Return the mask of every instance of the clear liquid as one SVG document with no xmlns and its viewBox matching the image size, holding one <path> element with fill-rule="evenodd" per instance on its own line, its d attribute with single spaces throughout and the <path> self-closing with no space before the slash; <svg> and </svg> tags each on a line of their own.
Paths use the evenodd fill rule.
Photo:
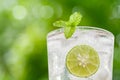
<svg viewBox="0 0 120 80">
<path fill-rule="evenodd" d="M 48 51 L 48 56 L 49 74 L 49 80 L 112 80 L 112 70 L 113 54 L 114 40 L 114 36 L 109 32 L 105 30 L 101 29 L 97 29 L 86 27 L 88 28 L 77 28 L 76 32 L 74 34 L 70 39 L 66 39 L 64 36 L 63 29 L 60 29 L 53 32 L 49 34 L 47 39 Z M 65 62 L 67 53 L 75 46 L 77 45 L 81 45 L 84 44 L 92 46 L 96 51 L 97 51 L 100 58 L 100 66 L 97 72 L 88 78 L 84 78 L 76 77 L 76 76 L 71 74 L 66 67 L 66 66 Z"/>
</svg>

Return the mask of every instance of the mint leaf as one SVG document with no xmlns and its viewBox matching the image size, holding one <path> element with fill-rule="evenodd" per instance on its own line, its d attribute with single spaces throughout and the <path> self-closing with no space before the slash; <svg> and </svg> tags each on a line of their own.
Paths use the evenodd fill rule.
<svg viewBox="0 0 120 80">
<path fill-rule="evenodd" d="M 65 36 L 67 39 L 71 37 L 75 31 L 75 28 L 77 27 L 64 27 L 64 32 Z"/>
<path fill-rule="evenodd" d="M 60 27 L 64 27 L 64 32 L 65 36 L 67 39 L 71 37 L 75 31 L 76 28 L 79 23 L 80 23 L 82 16 L 80 13 L 76 12 L 74 13 L 70 16 L 70 17 L 68 21 L 64 21 L 60 20 L 61 21 L 56 21 L 56 22 L 52 24 L 55 26 Z"/>
<path fill-rule="evenodd" d="M 65 27 L 66 26 L 66 22 L 61 20 L 59 21 L 57 21 L 53 23 L 54 26 L 61 27 Z"/>
<path fill-rule="evenodd" d="M 77 26 L 80 22 L 82 18 L 82 15 L 80 13 L 76 12 L 74 13 L 70 16 L 70 18 L 68 22 L 72 25 L 70 26 Z"/>
<path fill-rule="evenodd" d="M 66 26 L 67 25 L 64 30 L 66 31 L 64 31 L 65 35 L 65 36 L 67 39 L 71 37 L 75 31 L 77 25 L 80 23 L 82 16 L 80 13 L 76 12 L 74 13 L 70 16 L 70 18 L 68 22 L 66 22 Z"/>
</svg>

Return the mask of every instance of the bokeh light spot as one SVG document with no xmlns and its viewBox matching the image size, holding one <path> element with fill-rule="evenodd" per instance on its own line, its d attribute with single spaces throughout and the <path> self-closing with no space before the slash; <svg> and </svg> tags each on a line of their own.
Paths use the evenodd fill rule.
<svg viewBox="0 0 120 80">
<path fill-rule="evenodd" d="M 31 8 L 32 12 L 31 10 L 33 17 L 38 18 L 40 18 L 40 12 L 41 14 L 40 7 L 41 9 L 41 4 L 34 6 Z"/>
<path fill-rule="evenodd" d="M 22 6 L 18 5 L 20 6 L 15 6 L 13 9 L 13 15 L 16 19 L 20 20 L 25 18 L 27 14 L 27 11 L 25 7 L 23 6 Z"/>
<path fill-rule="evenodd" d="M 73 14 L 75 12 L 83 12 L 83 10 L 78 6 L 74 6 L 72 10 Z"/>
<path fill-rule="evenodd" d="M 118 0 L 117 2 L 116 0 L 114 4 L 113 2 L 112 10 L 112 14 L 110 18 L 111 19 L 119 19 L 120 17 L 120 1 Z"/>
<path fill-rule="evenodd" d="M 54 13 L 54 11 L 52 7 L 50 6 L 42 6 L 40 9 L 40 15 L 42 18 L 46 18 L 47 19 L 52 17 Z"/>
<path fill-rule="evenodd" d="M 9 0 L 11 1 L 7 0 L 0 0 L 0 11 L 3 10 L 8 10 L 12 8 L 12 6 L 16 4 L 17 2 L 17 0 Z"/>
</svg>

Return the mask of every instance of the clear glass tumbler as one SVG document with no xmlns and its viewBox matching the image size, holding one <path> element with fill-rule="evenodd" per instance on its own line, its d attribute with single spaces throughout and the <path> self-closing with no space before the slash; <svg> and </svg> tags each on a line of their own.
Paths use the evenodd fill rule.
<svg viewBox="0 0 120 80">
<path fill-rule="evenodd" d="M 112 76 L 113 60 L 114 41 L 114 35 L 110 32 L 106 30 L 100 28 L 84 26 L 78 26 L 76 29 L 75 33 L 73 34 L 71 38 L 67 39 L 65 38 L 64 33 L 64 29 L 62 28 L 55 30 L 49 33 L 47 37 L 47 41 L 48 55 L 49 75 L 49 80 L 112 80 Z M 100 63 L 98 70 L 95 73 L 88 77 L 82 77 L 74 75 L 70 72 L 66 65 L 66 57 L 70 50 L 77 45 L 88 45 L 92 47 L 97 52 L 99 57 Z M 81 72 L 80 74 L 82 74 Z"/>
</svg>

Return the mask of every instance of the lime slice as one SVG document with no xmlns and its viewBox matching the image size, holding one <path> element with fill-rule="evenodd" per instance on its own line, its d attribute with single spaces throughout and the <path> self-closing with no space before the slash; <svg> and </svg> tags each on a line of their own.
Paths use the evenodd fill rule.
<svg viewBox="0 0 120 80">
<path fill-rule="evenodd" d="M 100 63 L 99 57 L 97 51 L 93 50 L 95 49 L 88 45 L 78 45 L 74 47 L 68 52 L 68 53 L 66 57 L 66 66 L 69 72 L 74 75 L 78 77 L 88 77 L 96 73 L 99 67 Z"/>
</svg>

